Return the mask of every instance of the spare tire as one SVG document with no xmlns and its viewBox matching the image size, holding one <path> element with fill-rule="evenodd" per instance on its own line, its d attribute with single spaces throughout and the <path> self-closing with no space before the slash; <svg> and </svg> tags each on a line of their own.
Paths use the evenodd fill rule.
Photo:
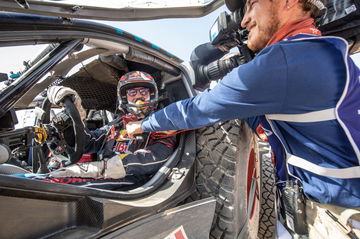
<svg viewBox="0 0 360 239">
<path fill-rule="evenodd" d="M 263 142 L 259 152 L 258 141 L 253 132 L 243 120 L 233 120 L 215 124 L 198 130 L 197 135 L 196 185 L 196 191 L 191 197 L 191 201 L 214 196 L 217 202 L 215 214 L 209 238 L 231 239 L 236 238 L 273 238 L 275 229 L 275 185 L 274 170 L 268 153 L 269 147 Z M 260 155 L 265 160 L 260 160 Z"/>
</svg>

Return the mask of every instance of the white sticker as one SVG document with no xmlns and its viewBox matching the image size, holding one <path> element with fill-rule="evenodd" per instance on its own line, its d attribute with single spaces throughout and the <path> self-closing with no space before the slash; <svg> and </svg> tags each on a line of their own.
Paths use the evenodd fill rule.
<svg viewBox="0 0 360 239">
<path fill-rule="evenodd" d="M 356 11 L 356 7 L 354 4 L 349 7 L 345 9 L 345 13 L 348 14 L 352 13 L 352 12 Z"/>
<path fill-rule="evenodd" d="M 211 26 L 210 33 L 210 41 L 212 41 L 216 38 L 219 33 L 218 25 L 216 21 L 212 27 Z"/>
</svg>

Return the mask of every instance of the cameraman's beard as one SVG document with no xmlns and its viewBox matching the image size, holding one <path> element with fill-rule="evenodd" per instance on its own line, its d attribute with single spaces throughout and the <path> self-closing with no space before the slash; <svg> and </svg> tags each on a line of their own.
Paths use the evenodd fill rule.
<svg viewBox="0 0 360 239">
<path fill-rule="evenodd" d="M 257 35 L 255 39 L 251 39 L 251 32 L 249 36 L 248 46 L 252 51 L 257 52 L 261 50 L 266 47 L 267 44 L 272 37 L 280 28 L 280 21 L 277 13 L 275 9 L 271 9 L 272 15 L 271 19 L 271 23 L 268 24 L 263 26 L 259 25 L 258 26 L 258 30 Z"/>
</svg>

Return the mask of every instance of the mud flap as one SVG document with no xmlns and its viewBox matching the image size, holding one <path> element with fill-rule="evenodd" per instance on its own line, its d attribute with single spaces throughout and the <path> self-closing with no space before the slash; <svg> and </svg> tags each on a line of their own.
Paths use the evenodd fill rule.
<svg viewBox="0 0 360 239">
<path fill-rule="evenodd" d="M 164 212 L 151 216 L 145 218 L 109 234 L 102 238 L 126 238 L 149 239 L 170 239 L 177 238 L 189 239 L 191 238 L 208 239 L 213 218 L 215 211 L 216 201 L 213 197 L 196 201 L 174 208 L 167 210 Z"/>
</svg>

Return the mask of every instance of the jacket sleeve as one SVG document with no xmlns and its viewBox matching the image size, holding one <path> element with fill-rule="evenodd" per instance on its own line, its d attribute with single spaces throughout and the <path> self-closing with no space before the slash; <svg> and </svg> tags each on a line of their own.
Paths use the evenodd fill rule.
<svg viewBox="0 0 360 239">
<path fill-rule="evenodd" d="M 125 157 L 122 160 L 127 175 L 150 175 L 156 173 L 167 160 L 169 156 L 173 153 L 174 149 L 175 141 L 175 137 L 167 138 L 155 141 L 154 143 L 146 147 L 146 149 L 137 150 L 133 154 L 129 154 Z"/>
<path fill-rule="evenodd" d="M 192 98 L 176 102 L 152 114 L 142 122 L 142 129 L 145 131 L 157 131 L 168 130 L 191 129 L 197 128 L 212 124 L 216 122 L 240 118 L 242 119 L 259 115 L 263 115 L 269 113 L 280 113 L 286 96 L 287 64 L 286 59 L 281 46 L 274 46 L 266 48 L 260 53 L 252 61 L 237 68 L 232 71 L 211 90 L 209 89 Z"/>
<path fill-rule="evenodd" d="M 104 126 L 104 127 L 91 131 L 89 129 L 85 128 L 85 136 L 84 153 L 95 153 L 99 151 L 104 141 L 108 131 L 109 130 L 111 126 Z"/>
</svg>

